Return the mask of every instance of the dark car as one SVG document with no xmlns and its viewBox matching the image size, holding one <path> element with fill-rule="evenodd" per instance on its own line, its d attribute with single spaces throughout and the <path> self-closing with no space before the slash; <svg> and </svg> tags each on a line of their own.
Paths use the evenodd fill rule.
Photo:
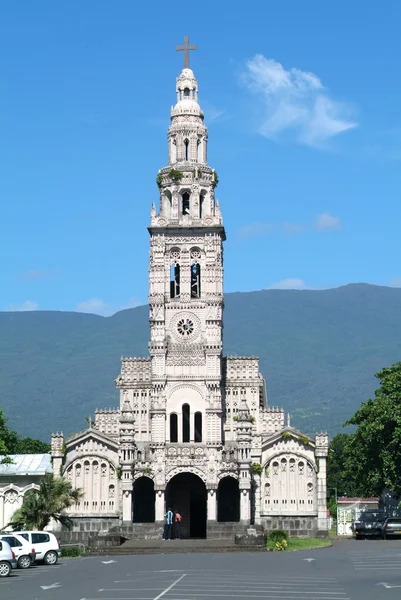
<svg viewBox="0 0 401 600">
<path fill-rule="evenodd" d="M 391 537 L 401 536 L 401 517 L 392 517 L 386 519 L 383 525 L 382 531 L 382 535 L 384 539 Z"/>
<path fill-rule="evenodd" d="M 356 521 L 354 525 L 355 539 L 363 539 L 367 537 L 381 537 L 382 535 L 384 520 L 380 515 L 373 513 L 362 513 L 358 521 Z"/>
</svg>

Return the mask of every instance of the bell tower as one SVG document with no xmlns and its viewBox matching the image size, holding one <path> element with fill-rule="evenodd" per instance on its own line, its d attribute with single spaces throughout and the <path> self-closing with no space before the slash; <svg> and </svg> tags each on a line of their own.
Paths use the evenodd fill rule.
<svg viewBox="0 0 401 600">
<path fill-rule="evenodd" d="M 185 38 L 184 53 L 184 67 L 176 81 L 176 103 L 170 110 L 171 121 L 168 131 L 168 165 L 159 171 L 156 179 L 160 194 L 159 211 L 153 203 L 151 212 L 150 237 L 149 297 L 151 338 L 149 345 L 153 390 L 151 421 L 152 442 L 183 443 L 195 442 L 222 443 L 222 403 L 221 398 L 222 354 L 223 270 L 223 243 L 225 235 L 220 209 L 214 193 L 218 180 L 216 172 L 207 163 L 208 132 L 199 102 L 198 82 L 189 66 L 188 51 L 188 38 Z"/>
</svg>

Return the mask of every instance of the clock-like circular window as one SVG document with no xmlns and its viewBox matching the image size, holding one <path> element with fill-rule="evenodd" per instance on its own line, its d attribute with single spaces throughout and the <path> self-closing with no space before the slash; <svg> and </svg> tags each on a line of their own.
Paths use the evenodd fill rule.
<svg viewBox="0 0 401 600">
<path fill-rule="evenodd" d="M 189 336 L 193 333 L 194 329 L 194 324 L 192 320 L 188 318 L 183 318 L 178 321 L 177 325 L 177 329 L 180 334 L 185 337 Z"/>
</svg>

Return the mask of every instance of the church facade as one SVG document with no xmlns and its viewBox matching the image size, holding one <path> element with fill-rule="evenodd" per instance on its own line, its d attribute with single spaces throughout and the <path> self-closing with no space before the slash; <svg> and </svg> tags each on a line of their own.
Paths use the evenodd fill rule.
<svg viewBox="0 0 401 600">
<path fill-rule="evenodd" d="M 63 475 L 84 492 L 82 500 L 69 511 L 79 529 L 80 523 L 106 523 L 107 527 L 130 524 L 139 536 L 145 524 L 160 526 L 169 507 L 183 514 L 183 533 L 185 537 L 206 537 L 211 524 L 231 522 L 294 529 L 294 522 L 311 535 L 327 530 L 326 507 L 326 459 L 328 448 L 327 433 L 320 433 L 313 438 L 292 428 L 284 410 L 268 406 L 265 381 L 260 372 L 258 357 L 223 356 L 223 244 L 226 237 L 220 206 L 215 196 L 218 176 L 207 160 L 208 134 L 198 96 L 198 83 L 187 62 L 176 81 L 176 104 L 171 110 L 171 122 L 168 132 L 168 165 L 160 170 L 157 177 L 160 199 L 159 209 L 152 205 L 150 222 L 149 297 L 150 340 L 148 358 L 121 358 L 121 371 L 115 382 L 120 394 L 119 409 L 98 410 L 88 429 L 66 440 L 61 433 L 52 435 L 53 472 Z"/>
</svg>

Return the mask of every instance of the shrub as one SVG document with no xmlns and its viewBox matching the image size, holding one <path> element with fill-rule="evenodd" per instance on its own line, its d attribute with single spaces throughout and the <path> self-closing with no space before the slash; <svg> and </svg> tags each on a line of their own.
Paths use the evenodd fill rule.
<svg viewBox="0 0 401 600">
<path fill-rule="evenodd" d="M 65 547 L 61 547 L 61 556 L 64 557 L 79 557 L 83 554 L 83 550 L 81 547 L 77 546 L 67 546 Z"/>
<path fill-rule="evenodd" d="M 285 551 L 287 548 L 287 542 L 284 538 L 282 541 L 277 541 L 274 545 L 274 546 L 273 550 L 278 551 Z"/>
<path fill-rule="evenodd" d="M 269 541 L 273 543 L 273 544 L 280 543 L 285 540 L 287 546 L 288 537 L 288 533 L 287 532 L 283 530 L 277 529 L 278 530 L 274 530 L 270 531 L 268 537 Z"/>
<path fill-rule="evenodd" d="M 263 470 L 262 466 L 258 463 L 252 463 L 251 468 L 252 473 L 257 474 L 261 474 Z"/>
</svg>

